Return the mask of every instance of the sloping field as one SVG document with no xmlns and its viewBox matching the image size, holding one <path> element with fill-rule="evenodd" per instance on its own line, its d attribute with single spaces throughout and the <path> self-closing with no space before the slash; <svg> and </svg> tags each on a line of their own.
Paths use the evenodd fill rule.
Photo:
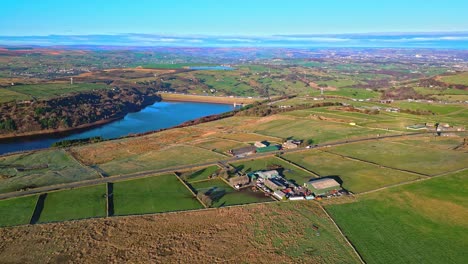
<svg viewBox="0 0 468 264">
<path fill-rule="evenodd" d="M 122 159 L 118 159 L 99 165 L 101 169 L 110 175 L 125 174 L 134 172 L 160 169 L 182 165 L 188 165 L 206 162 L 215 161 L 225 157 L 223 155 L 207 150 L 190 146 L 173 146 L 159 151 L 144 153 L 146 154 L 136 155 Z"/>
<path fill-rule="evenodd" d="M 220 139 L 214 138 L 216 139 L 211 139 L 206 141 L 200 142 L 195 144 L 195 146 L 218 152 L 226 152 L 230 150 L 231 149 L 243 147 L 248 146 L 247 144 L 225 139 Z"/>
<path fill-rule="evenodd" d="M 288 138 L 292 137 L 298 139 L 312 139 L 314 143 L 321 143 L 330 141 L 334 141 L 342 139 L 348 139 L 371 136 L 376 135 L 383 132 L 374 131 L 364 128 L 357 127 L 346 124 L 335 123 L 323 121 L 299 119 L 297 120 L 279 119 L 256 126 L 253 128 L 255 133 L 282 138 Z"/>
<path fill-rule="evenodd" d="M 48 150 L 44 151 L 0 157 L 0 192 L 7 192 L 16 191 L 25 188 L 29 188 L 69 182 L 79 181 L 87 179 L 98 178 L 99 176 L 94 170 L 84 167 L 62 150 Z"/>
<path fill-rule="evenodd" d="M 327 176 L 330 177 L 334 176 L 339 178 L 343 181 L 342 186 L 346 189 L 355 193 L 363 192 L 398 183 L 420 178 L 416 175 L 381 167 L 358 161 L 351 160 L 335 155 L 323 152 L 309 151 L 300 152 L 291 154 L 287 154 L 283 157 L 317 173 L 323 177 Z"/>
<path fill-rule="evenodd" d="M 440 150 L 434 151 L 433 149 L 423 146 L 405 146 L 401 144 L 387 141 L 373 141 L 369 142 L 350 144 L 331 148 L 330 151 L 361 159 L 374 162 L 386 166 L 423 173 L 430 175 L 435 175 L 460 169 L 465 168 L 468 163 L 468 154 L 466 153 L 449 150 Z M 403 143 L 405 141 L 398 141 Z"/>
<path fill-rule="evenodd" d="M 114 211 L 116 215 L 140 214 L 197 209 L 204 208 L 186 187 L 179 181 L 175 175 L 171 174 L 157 176 L 135 180 L 118 182 L 114 184 Z"/>
<path fill-rule="evenodd" d="M 468 190 L 468 173 L 465 171 L 454 175 L 441 177 L 365 195 L 359 197 L 356 202 L 337 205 L 330 205 L 326 207 L 332 216 L 363 257 L 366 263 L 466 263 L 466 249 L 468 245 Z"/>
<path fill-rule="evenodd" d="M 0 88 L 0 103 L 18 100 L 27 100 L 31 99 L 31 97 L 27 95 L 10 90 L 4 88 Z"/>
<path fill-rule="evenodd" d="M 9 226 L 27 224 L 29 223 L 33 214 L 34 210 L 38 197 L 36 196 L 26 196 L 28 197 L 17 198 L 5 200 L 0 200 L 0 227 L 5 226 Z"/>
<path fill-rule="evenodd" d="M 43 209 L 38 222 L 53 222 L 87 218 L 96 217 L 102 217 L 106 216 L 106 185 L 95 185 L 97 186 L 86 187 L 70 190 L 48 193 L 45 200 Z"/>
<path fill-rule="evenodd" d="M 58 96 L 69 93 L 77 92 L 81 92 L 99 89 L 107 89 L 112 88 L 104 84 L 86 83 L 77 83 L 72 85 L 68 83 L 61 83 L 63 84 L 55 83 L 50 83 L 48 84 L 40 84 L 18 85 L 12 86 L 7 89 L 19 93 L 28 95 L 33 96 L 37 98 L 50 98 Z"/>
<path fill-rule="evenodd" d="M 88 220 L 0 229 L 0 258 L 3 262 L 42 263 L 72 262 L 85 263 L 123 262 L 132 263 L 261 263 L 358 263 L 357 259 L 331 222 L 315 203 L 305 202 L 267 204 L 191 212 L 146 216 L 138 216 Z M 320 237 L 312 227 L 313 223 L 319 227 Z"/>
<path fill-rule="evenodd" d="M 72 148 L 72 150 L 79 159 L 86 164 L 102 164 L 116 159 L 120 159 L 146 153 L 152 151 L 156 151 L 166 147 L 169 144 L 179 143 L 189 141 L 202 135 L 202 132 L 193 128 L 183 128 L 179 129 L 172 129 L 168 131 L 164 131 L 144 136 L 117 140 L 108 141 Z"/>
</svg>

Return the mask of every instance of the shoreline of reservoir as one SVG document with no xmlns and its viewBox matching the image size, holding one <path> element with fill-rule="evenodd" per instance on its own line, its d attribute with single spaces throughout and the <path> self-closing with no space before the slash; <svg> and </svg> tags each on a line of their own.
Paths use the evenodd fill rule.
<svg viewBox="0 0 468 264">
<path fill-rule="evenodd" d="M 226 104 L 250 104 L 256 101 L 264 100 L 261 98 L 254 98 L 236 97 L 220 96 L 198 95 L 189 94 L 167 93 L 162 93 L 158 95 L 161 95 L 162 101 L 183 102 L 198 102 L 203 103 Z"/>
<path fill-rule="evenodd" d="M 177 126 L 199 119 L 228 112 L 236 109 L 232 105 L 200 102 L 181 102 L 159 101 L 136 112 L 124 113 L 117 117 L 110 119 L 102 120 L 88 124 L 84 124 L 78 127 L 58 130 L 45 130 L 26 133 L 4 135 L 0 137 L 0 156 L 11 152 L 24 151 L 50 147 L 53 143 L 65 140 L 88 138 L 100 136 L 107 140 L 150 133 Z"/>
</svg>

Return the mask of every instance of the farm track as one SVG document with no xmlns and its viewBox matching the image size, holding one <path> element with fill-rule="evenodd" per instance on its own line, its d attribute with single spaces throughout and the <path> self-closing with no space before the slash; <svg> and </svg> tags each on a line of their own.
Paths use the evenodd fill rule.
<svg viewBox="0 0 468 264">
<path fill-rule="evenodd" d="M 302 148 L 265 153 L 257 154 L 243 158 L 232 158 L 211 162 L 189 165 L 171 167 L 163 169 L 146 171 L 129 174 L 94 179 L 76 182 L 61 184 L 40 187 L 23 191 L 19 191 L 0 194 L 0 200 L 18 197 L 40 194 L 49 192 L 83 187 L 105 183 L 112 183 L 118 181 L 142 178 L 149 176 L 160 174 L 169 173 L 176 171 L 190 170 L 196 168 L 212 166 L 220 163 L 226 163 L 244 161 L 277 155 L 281 155 L 287 153 L 291 153 L 336 146 L 362 142 L 375 140 L 379 140 L 387 138 L 396 138 L 417 135 L 428 134 L 428 132 L 417 132 L 415 133 L 402 134 L 374 137 L 364 138 L 352 140 L 333 142 L 326 144 L 319 144 L 309 149 Z"/>
</svg>

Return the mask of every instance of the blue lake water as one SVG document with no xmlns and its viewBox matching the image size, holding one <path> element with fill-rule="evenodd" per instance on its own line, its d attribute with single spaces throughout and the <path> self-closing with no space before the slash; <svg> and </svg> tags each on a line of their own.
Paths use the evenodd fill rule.
<svg viewBox="0 0 468 264">
<path fill-rule="evenodd" d="M 53 143 L 64 140 L 85 138 L 101 136 L 106 139 L 117 138 L 131 134 L 140 133 L 176 126 L 184 122 L 205 116 L 222 113 L 234 110 L 233 105 L 206 103 L 184 102 L 158 102 L 145 108 L 138 112 L 128 114 L 122 119 L 94 128 L 80 132 L 66 135 L 49 135 L 36 138 L 23 138 L 7 140 L 0 140 L 0 154 L 18 151 L 30 150 L 50 147 Z"/>
</svg>

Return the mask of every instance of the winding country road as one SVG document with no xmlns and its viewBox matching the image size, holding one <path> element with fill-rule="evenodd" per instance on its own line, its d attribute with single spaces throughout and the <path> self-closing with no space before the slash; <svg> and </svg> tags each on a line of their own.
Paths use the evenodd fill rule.
<svg viewBox="0 0 468 264">
<path fill-rule="evenodd" d="M 135 173 L 108 177 L 61 184 L 39 187 L 22 191 L 18 191 L 0 194 L 0 200 L 31 195 L 40 194 L 60 190 L 70 189 L 118 181 L 141 178 L 152 175 L 159 174 L 168 173 L 176 171 L 188 170 L 201 167 L 206 167 L 219 164 L 220 163 L 226 163 L 242 161 L 283 154 L 310 150 L 318 148 L 328 147 L 348 144 L 360 142 L 390 138 L 394 138 L 434 133 L 432 132 L 417 132 L 415 133 L 399 134 L 376 137 L 372 137 L 359 139 L 342 141 L 320 144 L 314 145 L 309 148 L 302 148 L 274 151 L 276 152 L 271 152 L 256 154 L 243 158 L 238 158 L 234 157 L 226 159 L 211 162 L 194 164 L 181 166 L 171 167 L 163 169 L 146 171 Z M 445 131 L 452 133 L 456 133 L 459 131 Z"/>
</svg>

